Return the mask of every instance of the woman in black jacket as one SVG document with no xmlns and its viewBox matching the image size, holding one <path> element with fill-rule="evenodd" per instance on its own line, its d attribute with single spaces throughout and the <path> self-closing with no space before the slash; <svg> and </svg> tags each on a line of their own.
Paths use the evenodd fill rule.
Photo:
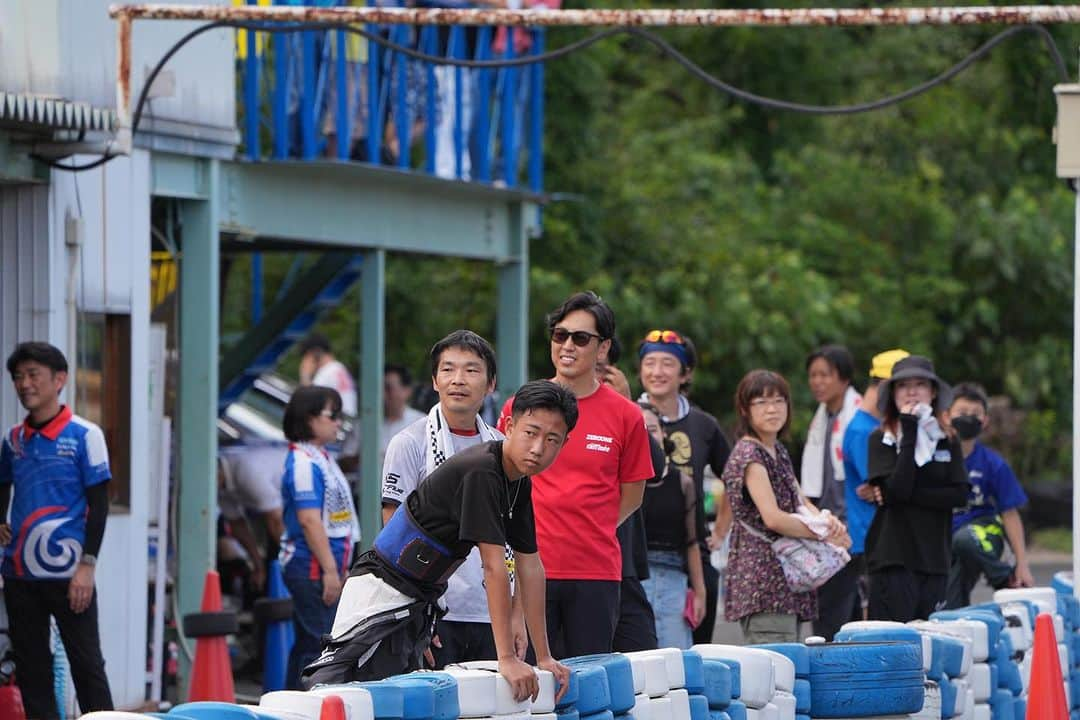
<svg viewBox="0 0 1080 720">
<path fill-rule="evenodd" d="M 939 418 L 951 402 L 951 388 L 936 375 L 930 359 L 912 355 L 897 362 L 891 378 L 882 385 L 878 405 L 884 419 L 881 427 L 871 434 L 868 441 L 868 482 L 875 487 L 879 507 L 866 538 L 866 557 L 870 580 L 869 618 L 904 622 L 925 617 L 944 606 L 950 561 L 952 508 L 965 506 L 968 490 L 967 474 L 959 441 L 945 432 Z"/>
</svg>

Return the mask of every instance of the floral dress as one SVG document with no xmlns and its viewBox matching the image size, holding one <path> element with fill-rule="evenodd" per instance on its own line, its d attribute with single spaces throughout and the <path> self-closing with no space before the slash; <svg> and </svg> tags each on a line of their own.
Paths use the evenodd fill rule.
<svg viewBox="0 0 1080 720">
<path fill-rule="evenodd" d="M 741 523 L 746 523 L 772 540 L 780 536 L 767 528 L 745 485 L 745 473 L 749 464 L 758 463 L 765 468 L 779 508 L 786 512 L 795 512 L 799 503 L 798 484 L 790 457 L 785 447 L 777 441 L 775 459 L 761 444 L 743 437 L 734 447 L 725 466 L 722 477 L 733 512 L 734 519 L 726 577 L 725 616 L 729 622 L 759 613 L 796 614 L 800 621 L 811 620 L 817 617 L 817 592 L 796 593 L 791 590 L 769 543 L 746 532 Z"/>
</svg>

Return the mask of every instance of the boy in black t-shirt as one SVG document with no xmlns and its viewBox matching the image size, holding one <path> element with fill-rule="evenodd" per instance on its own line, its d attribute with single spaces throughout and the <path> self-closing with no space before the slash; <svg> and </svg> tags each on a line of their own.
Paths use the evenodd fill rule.
<svg viewBox="0 0 1080 720">
<path fill-rule="evenodd" d="M 505 440 L 484 443 L 455 454 L 431 473 L 397 510 L 375 541 L 373 550 L 359 557 L 344 588 L 330 640 L 321 657 L 303 671 L 304 686 L 376 679 L 417 669 L 431 639 L 432 625 L 439 613 L 438 598 L 445 592 L 447 580 L 475 545 L 479 548 L 500 673 L 508 680 L 517 699 L 536 698 L 539 690 L 536 673 L 515 654 L 511 626 L 511 593 L 503 546 L 508 544 L 515 550 L 518 591 L 539 668 L 553 672 L 563 693 L 569 680 L 569 670 L 552 658 L 547 639 L 545 600 L 545 573 L 537 552 L 530 477 L 550 467 L 577 420 L 577 404 L 573 394 L 561 386 L 546 380 L 527 383 L 516 392 Z"/>
</svg>

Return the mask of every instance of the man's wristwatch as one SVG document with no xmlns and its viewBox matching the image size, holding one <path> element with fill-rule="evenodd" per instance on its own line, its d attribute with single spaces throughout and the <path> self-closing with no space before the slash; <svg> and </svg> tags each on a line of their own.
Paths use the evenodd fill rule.
<svg viewBox="0 0 1080 720">
<path fill-rule="evenodd" d="M 97 565 L 97 557 L 91 554 L 83 553 L 79 561 L 79 564 L 87 565 L 92 567 Z"/>
</svg>

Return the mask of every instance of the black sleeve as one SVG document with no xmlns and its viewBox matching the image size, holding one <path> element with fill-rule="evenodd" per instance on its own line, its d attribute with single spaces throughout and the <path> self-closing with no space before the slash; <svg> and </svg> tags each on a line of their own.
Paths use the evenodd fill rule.
<svg viewBox="0 0 1080 720">
<path fill-rule="evenodd" d="M 0 524 L 6 524 L 12 489 L 12 483 L 0 484 Z"/>
<path fill-rule="evenodd" d="M 909 415 L 901 415 L 902 436 L 899 452 L 881 442 L 882 435 L 881 431 L 876 431 L 871 435 L 868 460 L 869 473 L 871 483 L 882 488 L 886 504 L 891 500 L 902 502 L 910 502 L 915 486 L 915 462 L 914 455 L 917 430 L 917 417 Z M 891 470 L 886 470 L 888 462 L 885 457 L 888 453 L 893 455 Z"/>
<path fill-rule="evenodd" d="M 535 520 L 531 495 L 531 478 L 523 477 L 518 482 L 523 484 L 513 509 L 513 517 L 507 521 L 507 542 L 514 551 L 525 553 L 538 553 L 535 530 Z M 642 533 L 642 541 L 644 537 Z"/>
<path fill-rule="evenodd" d="M 912 498 L 912 503 L 923 507 L 946 510 L 966 505 L 970 488 L 968 482 L 967 473 L 963 458 L 962 448 L 958 440 L 953 439 L 949 442 L 950 460 L 948 465 L 946 481 L 944 485 L 937 487 L 919 487 L 915 492 Z"/>
<path fill-rule="evenodd" d="M 101 546 L 109 507 L 108 489 L 108 481 L 93 485 L 85 490 L 88 507 L 87 511 L 86 534 L 83 550 L 85 554 L 97 556 Z"/>
<path fill-rule="evenodd" d="M 712 437 L 709 444 L 710 450 L 709 465 L 713 472 L 718 478 L 722 477 L 724 468 L 730 453 L 730 446 L 718 423 L 714 419 Z"/>
</svg>

